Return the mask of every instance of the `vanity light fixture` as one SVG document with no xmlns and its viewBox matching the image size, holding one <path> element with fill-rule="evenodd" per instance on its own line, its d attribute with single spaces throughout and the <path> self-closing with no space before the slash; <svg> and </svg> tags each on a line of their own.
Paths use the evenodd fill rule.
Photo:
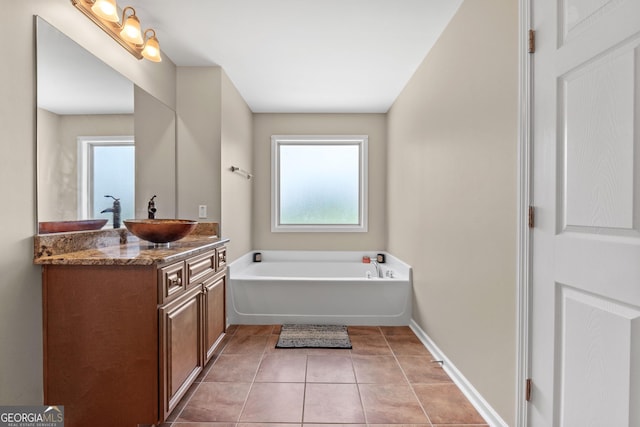
<svg viewBox="0 0 640 427">
<path fill-rule="evenodd" d="M 161 62 L 159 43 L 154 29 L 147 29 L 142 33 L 140 22 L 133 7 L 128 6 L 123 9 L 122 14 L 122 25 L 120 22 L 116 0 L 71 0 L 72 4 L 82 12 L 134 56 L 139 59 L 145 58 L 154 62 Z"/>
</svg>

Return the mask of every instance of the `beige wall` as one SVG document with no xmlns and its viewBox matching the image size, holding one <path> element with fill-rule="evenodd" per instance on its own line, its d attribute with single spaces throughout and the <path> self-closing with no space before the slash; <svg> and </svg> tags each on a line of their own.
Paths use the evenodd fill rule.
<svg viewBox="0 0 640 427">
<path fill-rule="evenodd" d="M 37 140 L 38 172 L 38 221 L 48 221 L 73 220 L 78 218 L 78 146 L 77 137 L 82 136 L 134 136 L 134 120 L 133 115 L 120 114 L 106 115 L 58 115 L 38 108 Z"/>
<path fill-rule="evenodd" d="M 177 91 L 178 111 L 178 217 L 198 219 L 198 205 L 207 205 L 207 218 L 200 221 L 216 221 L 221 223 L 221 235 L 230 239 L 228 250 L 229 262 L 250 250 L 252 246 L 251 229 L 251 199 L 253 180 L 249 181 L 230 171 L 231 164 L 251 171 L 252 114 L 249 108 L 229 78 L 220 67 L 178 67 Z"/>
<path fill-rule="evenodd" d="M 198 205 L 207 205 L 207 218 L 202 221 L 221 221 L 220 175 L 221 123 L 221 76 L 222 70 L 218 67 L 178 67 L 177 80 L 177 94 L 178 134 L 177 153 L 178 175 L 178 217 L 188 219 L 198 219 Z"/>
<path fill-rule="evenodd" d="M 0 245 L 0 269 L 3 273 L 0 284 L 0 405 L 42 404 L 42 344 L 41 283 L 40 268 L 32 265 L 33 251 L 33 238 L 36 228 L 36 164 L 35 142 L 36 138 L 35 45 L 34 15 L 39 15 L 146 90 L 175 109 L 175 66 L 167 59 L 158 64 L 137 60 L 74 8 L 68 0 L 23 0 L 18 2 L 3 2 L 3 13 L 0 19 L 0 51 L 3 57 L 0 67 L 0 178 L 3 183 L 2 238 Z"/>
<path fill-rule="evenodd" d="M 175 112 L 146 92 L 135 85 L 134 89 L 135 147 L 135 218 L 148 218 L 148 201 L 155 195 L 156 218 L 175 218 L 177 205 L 176 184 L 177 179 L 176 170 L 176 123 Z"/>
<path fill-rule="evenodd" d="M 515 422 L 516 222 L 517 79 L 518 73 L 517 0 L 466 0 L 392 107 L 389 113 L 388 182 L 389 250 L 414 267 L 414 319 L 510 426 Z"/>
<path fill-rule="evenodd" d="M 37 108 L 37 121 L 38 125 L 37 136 L 39 147 L 37 151 L 37 163 L 39 170 L 37 177 L 37 183 L 39 190 L 37 204 L 40 221 L 62 220 L 73 219 L 77 214 L 77 195 L 75 191 L 71 194 L 67 194 L 68 185 L 64 185 L 66 175 L 75 174 L 76 166 L 72 164 L 61 143 L 60 134 L 60 116 L 47 110 Z M 55 184 L 59 182 L 63 183 L 63 185 Z M 75 159 L 75 153 L 72 158 Z"/>
<path fill-rule="evenodd" d="M 252 189 L 255 184 L 255 179 L 249 180 L 243 176 L 230 170 L 230 166 L 235 166 L 251 172 L 253 168 L 252 157 L 252 123 L 253 115 L 246 103 L 224 71 L 221 76 L 222 80 L 221 157 L 221 234 L 231 239 L 228 245 L 228 263 L 252 249 L 252 226 L 251 222 L 252 202 Z"/>
<path fill-rule="evenodd" d="M 315 250 L 383 250 L 386 246 L 386 217 L 385 213 L 386 195 L 386 115 L 382 114 L 254 114 L 253 142 L 253 168 L 256 176 L 254 185 L 253 212 L 254 249 Z M 369 205 L 368 233 L 272 233 L 270 220 L 271 210 L 271 138 L 273 134 L 320 135 L 347 135 L 351 134 L 368 135 L 369 179 L 368 199 Z"/>
</svg>

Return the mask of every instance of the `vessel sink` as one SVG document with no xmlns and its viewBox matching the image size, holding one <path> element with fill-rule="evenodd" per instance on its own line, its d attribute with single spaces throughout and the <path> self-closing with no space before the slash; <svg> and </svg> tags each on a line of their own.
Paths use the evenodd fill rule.
<svg viewBox="0 0 640 427">
<path fill-rule="evenodd" d="M 39 222 L 39 228 L 38 233 L 43 234 L 65 232 L 84 231 L 99 230 L 107 223 L 108 219 L 91 219 L 87 220 L 80 220 L 58 221 Z"/>
<path fill-rule="evenodd" d="M 129 231 L 140 239 L 154 243 L 168 243 L 182 239 L 192 231 L 197 226 L 197 221 L 176 219 L 130 219 L 123 221 L 126 227 Z"/>
</svg>

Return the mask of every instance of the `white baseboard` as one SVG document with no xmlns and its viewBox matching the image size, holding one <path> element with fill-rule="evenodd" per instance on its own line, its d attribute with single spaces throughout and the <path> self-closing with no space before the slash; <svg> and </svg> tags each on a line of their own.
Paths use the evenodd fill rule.
<svg viewBox="0 0 640 427">
<path fill-rule="evenodd" d="M 433 341 L 419 326 L 412 318 L 410 323 L 410 327 L 425 346 L 437 360 L 443 361 L 443 368 L 449 376 L 479 413 L 491 427 L 508 427 L 508 425 L 488 403 L 438 347 Z"/>
</svg>

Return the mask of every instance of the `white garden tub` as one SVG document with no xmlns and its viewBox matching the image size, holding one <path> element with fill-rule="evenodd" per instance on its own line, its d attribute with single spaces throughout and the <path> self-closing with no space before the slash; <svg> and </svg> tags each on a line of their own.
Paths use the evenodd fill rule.
<svg viewBox="0 0 640 427">
<path fill-rule="evenodd" d="M 229 265 L 228 270 L 227 313 L 229 324 L 266 324 L 299 323 L 362 325 L 408 325 L 411 319 L 412 270 L 410 266 L 389 254 L 381 252 L 259 251 L 246 254 Z M 377 253 L 384 253 L 387 262 L 380 264 L 384 278 L 377 278 L 375 265 L 361 262 L 364 254 L 374 259 Z M 262 262 L 253 262 L 253 256 L 255 252 L 260 252 Z"/>
</svg>

